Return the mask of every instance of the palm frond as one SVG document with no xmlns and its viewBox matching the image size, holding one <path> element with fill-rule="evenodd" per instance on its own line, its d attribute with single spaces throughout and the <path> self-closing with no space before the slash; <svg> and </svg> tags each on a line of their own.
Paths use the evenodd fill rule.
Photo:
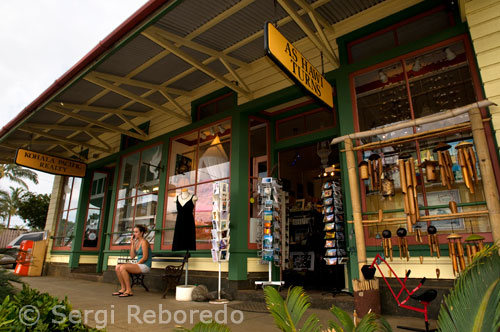
<svg viewBox="0 0 500 332">
<path fill-rule="evenodd" d="M 330 310 L 330 311 L 337 319 L 340 323 L 342 327 L 341 331 L 344 332 L 351 332 L 355 331 L 354 321 L 353 320 L 347 312 L 338 307 L 334 305 L 333 305 Z M 332 321 L 329 321 L 329 326 L 333 328 L 335 328 L 332 326 L 336 324 L 336 323 Z M 333 325 L 331 324 L 334 323 Z"/>
<path fill-rule="evenodd" d="M 438 318 L 438 323 L 439 331 L 477 332 L 488 331 L 496 331 L 500 323 L 500 257 L 498 253 L 499 248 L 497 244 L 493 246 L 486 247 L 478 253 L 476 255 L 471 263 L 461 274 L 455 282 L 454 288 L 450 294 L 446 296 L 440 310 Z"/>
<path fill-rule="evenodd" d="M 273 317 L 276 325 L 281 330 L 287 332 L 315 332 L 320 330 L 319 319 L 314 315 L 309 316 L 306 320 L 302 328 L 299 328 L 298 325 L 307 309 L 310 305 L 309 298 L 304 291 L 302 287 L 294 287 L 288 290 L 287 298 L 284 300 L 276 289 L 268 286 L 264 288 L 265 298 L 268 309 Z"/>
<path fill-rule="evenodd" d="M 377 331 L 379 327 L 377 316 L 373 313 L 367 313 L 363 318 L 355 329 L 356 332 L 370 332 Z"/>
</svg>

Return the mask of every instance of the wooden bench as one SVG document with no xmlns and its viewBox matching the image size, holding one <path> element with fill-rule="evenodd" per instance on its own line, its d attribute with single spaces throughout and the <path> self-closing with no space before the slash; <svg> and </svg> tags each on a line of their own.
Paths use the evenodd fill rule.
<svg viewBox="0 0 500 332">
<path fill-rule="evenodd" d="M 170 289 L 175 289 L 178 284 L 183 272 L 184 266 L 188 264 L 190 256 L 188 251 L 184 256 L 172 257 L 172 255 L 167 254 L 163 255 L 159 254 L 153 255 L 152 262 L 173 262 L 182 263 L 179 265 L 166 265 L 162 279 L 165 280 L 165 290 L 161 298 L 165 298 L 167 294 Z M 188 271 L 186 269 L 186 283 L 187 281 L 187 275 Z"/>
<path fill-rule="evenodd" d="M 147 291 L 149 291 L 148 287 L 145 285 L 144 280 L 144 276 L 146 276 L 142 273 L 136 274 L 129 273 L 131 280 L 131 287 L 132 289 L 134 285 L 141 285 Z M 124 264 L 126 263 L 137 264 L 137 259 L 133 259 L 126 257 L 119 257 L 117 260 L 117 264 Z"/>
</svg>

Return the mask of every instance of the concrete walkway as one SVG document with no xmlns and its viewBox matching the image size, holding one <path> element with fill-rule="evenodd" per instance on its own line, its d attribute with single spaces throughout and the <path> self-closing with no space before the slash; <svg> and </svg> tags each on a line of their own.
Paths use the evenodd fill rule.
<svg viewBox="0 0 500 332">
<path fill-rule="evenodd" d="M 224 320 L 224 305 L 194 302 L 177 302 L 172 294 L 163 300 L 160 293 L 147 292 L 139 287 L 134 287 L 134 296 L 127 298 L 118 298 L 110 294 L 118 289 L 111 284 L 74 279 L 67 279 L 52 277 L 25 277 L 21 279 L 32 287 L 62 299 L 67 296 L 73 307 L 82 311 L 87 318 L 82 318 L 83 322 L 90 326 L 101 328 L 105 326 L 108 331 L 150 331 L 160 328 L 166 331 L 170 331 L 179 326 L 189 328 L 200 321 L 200 314 L 208 321 L 211 316 L 215 320 Z M 227 324 L 233 332 L 263 331 L 278 331 L 270 314 L 254 312 L 239 312 L 227 307 L 226 312 Z M 396 328 L 398 324 L 423 328 L 423 319 L 391 316 L 386 318 L 395 331 L 403 331 Z M 305 314 L 315 313 L 325 328 L 332 317 L 328 310 L 310 309 Z M 236 300 L 229 305 L 237 304 Z M 431 322 L 431 326 L 435 326 L 435 322 Z M 232 322 L 231 316 L 236 322 Z"/>
</svg>

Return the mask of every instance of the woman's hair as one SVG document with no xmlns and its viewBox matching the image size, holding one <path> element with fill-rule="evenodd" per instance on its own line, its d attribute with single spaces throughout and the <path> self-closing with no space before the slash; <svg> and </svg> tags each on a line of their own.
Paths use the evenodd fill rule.
<svg viewBox="0 0 500 332">
<path fill-rule="evenodd" d="M 147 228 L 143 225 L 135 225 L 134 228 L 137 228 L 141 233 L 145 234 L 147 232 Z"/>
</svg>

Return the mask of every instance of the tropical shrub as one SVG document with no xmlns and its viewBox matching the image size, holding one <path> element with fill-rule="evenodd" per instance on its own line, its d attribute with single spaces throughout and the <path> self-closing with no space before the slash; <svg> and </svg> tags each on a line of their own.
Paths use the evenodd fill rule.
<svg viewBox="0 0 500 332">
<path fill-rule="evenodd" d="M 102 331 L 102 330 L 90 328 L 86 326 L 81 322 L 76 322 L 75 318 L 73 323 L 69 319 L 72 307 L 66 298 L 62 301 L 45 293 L 41 293 L 25 284 L 23 284 L 23 288 L 20 292 L 13 296 L 7 296 L 0 305 L 0 331 L 18 332 L 23 331 L 45 331 L 49 332 L 56 331 L 79 331 L 84 332 L 93 331 Z M 57 307 L 56 313 L 52 308 Z M 65 320 L 59 315 L 64 315 Z M 25 309 L 29 306 L 30 310 Z"/>
<path fill-rule="evenodd" d="M 14 295 L 16 292 L 16 290 L 13 285 L 12 282 L 21 283 L 19 276 L 16 275 L 7 270 L 3 269 L 5 268 L 0 267 L 0 302 L 1 300 L 2 302 L 5 297 Z"/>
</svg>

